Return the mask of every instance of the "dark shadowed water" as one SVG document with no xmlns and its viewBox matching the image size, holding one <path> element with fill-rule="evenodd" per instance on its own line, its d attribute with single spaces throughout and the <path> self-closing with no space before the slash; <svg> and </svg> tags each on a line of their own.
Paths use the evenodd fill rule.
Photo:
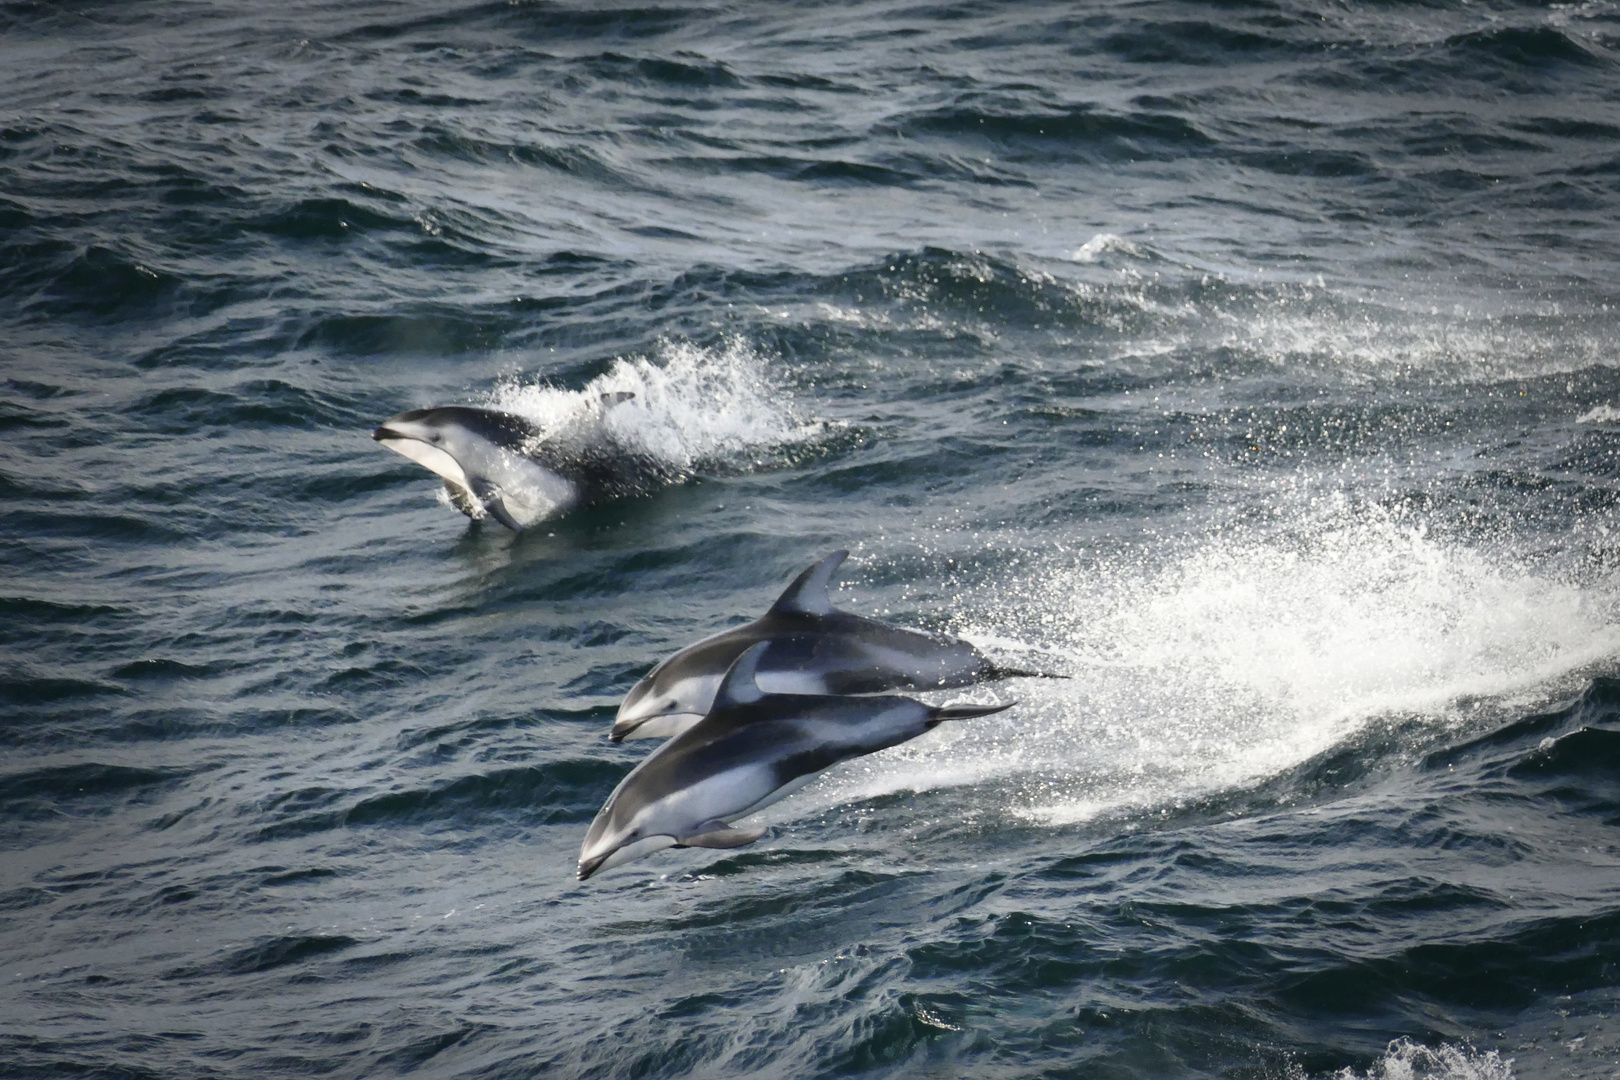
<svg viewBox="0 0 1620 1080">
<path fill-rule="evenodd" d="M 0 13 L 0 1071 L 8 1077 L 768 1077 L 1407 1078 L 1611 1077 L 1620 1066 L 1620 19 L 1615 4 L 1389 3 L 804 4 L 6 3 Z M 968 635 L 1004 662 L 1071 675 L 972 690 L 1019 706 L 841 767 L 765 813 L 766 839 L 738 851 L 667 851 L 578 885 L 573 866 L 590 817 L 649 744 L 605 741 L 617 700 L 658 658 L 763 610 L 793 573 L 838 546 L 854 550 L 836 599 L 849 610 Z M 369 440 L 379 420 L 424 404 L 496 404 L 552 425 L 614 391 L 638 395 L 610 415 L 616 445 L 659 464 L 664 486 L 515 533 L 456 514 L 427 472 Z"/>
</svg>

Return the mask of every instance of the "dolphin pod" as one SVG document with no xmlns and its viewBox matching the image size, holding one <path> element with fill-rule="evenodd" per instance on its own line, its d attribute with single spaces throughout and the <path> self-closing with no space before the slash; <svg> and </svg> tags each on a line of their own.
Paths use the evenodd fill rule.
<svg viewBox="0 0 1620 1080">
<path fill-rule="evenodd" d="M 839 549 L 800 573 L 763 618 L 705 639 L 665 660 L 631 689 L 619 711 L 610 739 L 653 735 L 670 737 L 620 781 L 592 822 L 580 851 L 579 880 L 670 847 L 733 848 L 755 842 L 765 830 L 736 826 L 736 822 L 793 793 L 830 765 L 906 742 L 945 721 L 975 718 L 1003 711 L 1014 704 L 933 706 L 881 690 L 957 688 L 985 679 L 1041 674 L 1000 668 L 971 645 L 956 638 L 911 630 L 834 609 L 828 586 L 849 552 Z"/>
<path fill-rule="evenodd" d="M 766 692 L 833 695 L 866 694 L 900 689 L 923 690 L 959 688 L 981 681 L 1041 674 L 999 667 L 969 643 L 947 635 L 926 633 L 838 610 L 830 603 L 829 584 L 849 553 L 839 549 L 801 573 L 762 618 L 699 641 L 663 661 L 633 687 L 619 707 L 610 735 L 611 740 L 675 736 L 698 722 L 707 713 L 722 675 L 742 652 L 758 642 L 768 645 L 758 662 L 758 683 Z"/>
<path fill-rule="evenodd" d="M 984 716 L 1010 708 L 1011 704 L 932 707 L 907 697 L 766 693 L 758 684 L 758 666 L 771 644 L 762 641 L 747 648 L 729 667 L 713 695 L 712 707 L 698 722 L 659 747 L 620 782 L 590 826 L 581 849 L 577 874 L 582 882 L 600 870 L 630 862 L 667 847 L 735 848 L 756 841 L 765 830 L 735 828 L 733 823 L 787 796 L 832 764 L 906 742 L 945 721 Z"/>
<path fill-rule="evenodd" d="M 588 829 L 578 861 L 579 880 L 669 847 L 736 848 L 756 841 L 765 830 L 735 827 L 735 822 L 791 794 L 833 764 L 906 742 L 944 722 L 996 714 L 1014 704 L 933 706 L 884 691 L 956 689 L 989 679 L 1053 676 L 998 666 L 971 644 L 948 635 L 910 629 L 836 609 L 828 587 L 849 553 L 839 549 L 801 572 L 762 617 L 704 639 L 668 657 L 634 685 L 618 709 L 609 739 L 669 738 L 618 783 Z M 547 432 L 517 414 L 463 406 L 417 409 L 398 414 L 374 429 L 373 439 L 441 476 L 453 506 L 476 520 L 488 515 L 514 531 L 593 500 L 643 489 L 641 481 L 659 478 L 656 462 L 639 462 L 614 445 L 602 422 L 606 411 L 634 397 L 631 393 L 605 394 L 559 429 Z"/>
</svg>

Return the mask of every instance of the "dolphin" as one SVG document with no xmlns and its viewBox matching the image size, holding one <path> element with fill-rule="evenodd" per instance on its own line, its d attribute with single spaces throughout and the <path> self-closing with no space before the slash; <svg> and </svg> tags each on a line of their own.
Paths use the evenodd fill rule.
<svg viewBox="0 0 1620 1080">
<path fill-rule="evenodd" d="M 679 734 L 708 712 L 722 674 L 742 652 L 760 641 L 769 645 L 758 665 L 760 686 L 771 693 L 840 695 L 874 693 L 900 689 L 926 690 L 956 688 L 987 679 L 1038 676 L 1042 674 L 999 667 L 973 646 L 955 637 L 909 629 L 833 608 L 828 591 L 831 580 L 849 553 L 839 549 L 801 573 L 762 618 L 704 639 L 667 658 L 633 686 L 618 709 L 609 737 L 614 743 L 629 738 L 666 737 Z"/>
<path fill-rule="evenodd" d="M 758 683 L 760 664 L 772 647 L 769 641 L 752 644 L 730 665 L 713 694 L 712 708 L 695 724 L 655 750 L 619 782 L 591 824 L 581 848 L 577 874 L 582 882 L 598 871 L 632 861 L 667 847 L 733 848 L 752 843 L 764 834 L 764 828 L 737 828 L 732 823 L 788 796 L 833 764 L 909 741 L 945 721 L 974 718 L 1002 711 L 1015 704 L 931 706 L 902 696 L 836 696 L 766 693 Z"/>
<path fill-rule="evenodd" d="M 372 432 L 372 438 L 442 477 L 452 504 L 474 519 L 487 515 L 516 531 L 593 499 L 607 487 L 601 463 L 577 452 L 577 446 L 565 446 L 526 418 L 502 411 L 462 406 L 449 406 L 406 411 L 386 421 Z M 635 396 L 631 393 L 602 394 L 595 419 L 600 419 L 600 410 Z"/>
</svg>

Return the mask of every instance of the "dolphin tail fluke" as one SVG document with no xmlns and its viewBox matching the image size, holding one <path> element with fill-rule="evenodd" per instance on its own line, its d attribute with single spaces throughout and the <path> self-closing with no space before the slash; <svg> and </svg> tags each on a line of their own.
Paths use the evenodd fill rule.
<svg viewBox="0 0 1620 1080">
<path fill-rule="evenodd" d="M 701 831 L 693 835 L 680 839 L 675 846 L 687 848 L 697 847 L 719 849 L 726 849 L 744 846 L 755 842 L 763 836 L 767 829 L 741 829 L 733 828 L 726 823 L 716 820 L 698 826 Z"/>
<path fill-rule="evenodd" d="M 990 679 L 1031 678 L 1067 679 L 1072 676 L 1057 673 L 1027 670 L 993 665 L 985 676 Z"/>
<path fill-rule="evenodd" d="M 934 711 L 932 723 L 970 719 L 984 716 L 1007 710 L 1018 702 L 1007 702 L 993 705 L 963 704 L 940 707 Z"/>
</svg>

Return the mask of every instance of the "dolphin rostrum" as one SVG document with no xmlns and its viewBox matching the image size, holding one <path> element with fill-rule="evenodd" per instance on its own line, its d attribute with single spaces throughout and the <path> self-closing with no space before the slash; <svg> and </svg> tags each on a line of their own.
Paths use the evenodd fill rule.
<svg viewBox="0 0 1620 1080">
<path fill-rule="evenodd" d="M 488 515 L 515 531 L 606 493 L 615 493 L 603 447 L 580 430 L 568 430 L 564 437 L 544 432 L 528 419 L 507 412 L 463 406 L 450 406 L 407 411 L 388 420 L 373 431 L 372 438 L 442 477 L 453 505 L 472 518 Z M 635 396 L 630 393 L 601 394 L 600 403 L 572 429 L 586 428 L 591 420 L 599 422 L 604 409 Z"/>
<path fill-rule="evenodd" d="M 713 695 L 713 706 L 700 721 L 655 750 L 619 782 L 591 824 L 581 849 L 577 874 L 582 882 L 598 871 L 629 862 L 667 847 L 733 848 L 755 842 L 765 829 L 734 827 L 733 823 L 791 794 L 832 764 L 897 745 L 927 732 L 943 721 L 974 718 L 1006 710 L 1013 704 L 932 706 L 901 696 L 835 696 L 767 693 L 758 685 L 759 667 L 772 645 L 760 641 L 744 651 L 728 668 Z"/>
<path fill-rule="evenodd" d="M 849 552 L 839 549 L 801 573 L 762 618 L 699 641 L 663 661 L 633 687 L 621 703 L 609 737 L 616 742 L 628 738 L 667 737 L 685 730 L 707 713 L 723 672 L 744 650 L 761 641 L 769 645 L 758 665 L 760 686 L 768 692 L 837 695 L 874 693 L 898 689 L 927 690 L 957 688 L 988 679 L 1037 676 L 1041 674 L 999 667 L 970 644 L 955 637 L 909 629 L 833 608 L 828 586 Z"/>
</svg>

